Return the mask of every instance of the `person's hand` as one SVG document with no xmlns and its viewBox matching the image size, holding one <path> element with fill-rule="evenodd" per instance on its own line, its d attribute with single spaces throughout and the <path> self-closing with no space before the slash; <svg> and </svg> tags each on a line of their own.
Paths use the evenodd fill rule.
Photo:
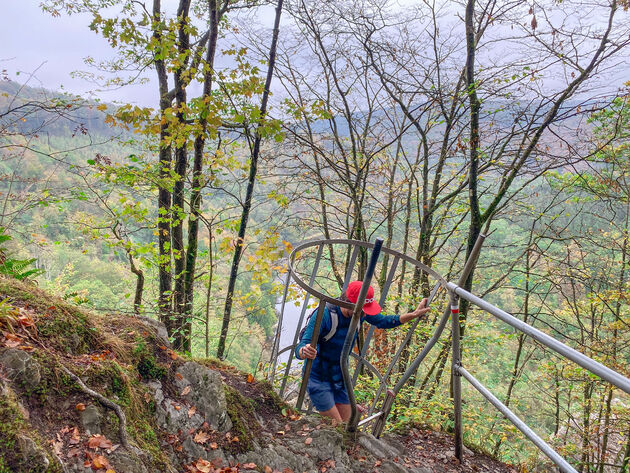
<svg viewBox="0 0 630 473">
<path fill-rule="evenodd" d="M 415 318 L 421 317 L 427 313 L 430 309 L 427 305 L 428 299 L 424 298 L 413 312 L 410 312 L 400 316 L 400 323 L 406 323 Z"/>
<path fill-rule="evenodd" d="M 420 317 L 424 315 L 428 312 L 430 311 L 430 307 L 428 307 L 427 302 L 428 304 L 428 300 L 427 298 L 423 298 L 416 309 L 411 313 L 413 317 L 412 318 Z"/>
<path fill-rule="evenodd" d="M 313 347 L 310 345 L 306 345 L 300 349 L 300 357 L 303 359 L 315 359 L 317 355 L 317 350 Z"/>
</svg>

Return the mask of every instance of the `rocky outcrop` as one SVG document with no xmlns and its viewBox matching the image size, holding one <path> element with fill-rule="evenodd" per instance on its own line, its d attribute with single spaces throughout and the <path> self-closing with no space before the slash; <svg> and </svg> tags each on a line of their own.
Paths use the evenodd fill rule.
<svg viewBox="0 0 630 473">
<path fill-rule="evenodd" d="M 371 471 L 366 465 L 378 464 L 381 472 L 407 472 L 430 473 L 426 470 L 403 466 L 400 460 L 403 451 L 366 434 L 359 434 L 355 439 L 346 438 L 341 431 L 332 427 L 322 427 L 319 416 L 292 416 L 293 420 L 283 416 L 280 405 L 269 404 L 258 410 L 255 403 L 270 397 L 268 393 L 233 394 L 230 398 L 240 406 L 228 405 L 227 387 L 224 381 L 226 375 L 234 378 L 245 376 L 237 372 L 223 373 L 197 362 L 183 360 L 172 364 L 170 375 L 162 379 L 144 380 L 140 386 L 145 392 L 144 401 L 153 405 L 152 416 L 145 424 L 155 426 L 155 431 L 144 435 L 156 435 L 168 462 L 161 467 L 164 471 L 180 471 L 185 468 L 192 472 L 212 471 L 209 465 L 217 469 L 239 465 L 234 471 L 261 471 L 317 473 L 325 469 L 330 472 L 360 472 Z M 128 449 L 115 444 L 115 431 L 112 427 L 113 414 L 93 399 L 85 399 L 85 403 L 76 414 L 78 428 L 63 427 L 50 442 L 56 450 L 48 453 L 43 442 L 37 442 L 24 433 L 15 433 L 16 454 L 22 465 L 35 465 L 35 471 L 61 471 L 71 473 L 92 473 L 101 464 L 118 473 L 147 473 L 155 470 L 153 454 L 140 448 L 139 443 L 133 442 Z M 10 348 L 0 352 L 0 367 L 15 386 L 15 393 L 22 392 L 27 395 L 46 381 L 42 379 L 42 367 L 33 354 L 23 350 Z M 161 336 L 164 332 L 158 323 L 143 321 L 162 344 L 168 342 Z M 104 446 L 90 447 L 92 439 L 104 439 Z M 243 381 L 244 385 L 255 391 L 255 383 Z M 68 410 L 73 401 L 61 403 Z M 28 419 L 28 407 L 20 406 Z M 111 443 L 104 435 L 112 437 Z"/>
<path fill-rule="evenodd" d="M 221 376 L 219 373 L 197 363 L 191 362 L 187 362 L 177 370 L 175 378 L 175 384 L 186 401 L 195 406 L 198 412 L 202 413 L 204 420 L 213 429 L 222 432 L 226 432 L 232 428 L 232 423 L 227 412 L 226 398 Z"/>
<path fill-rule="evenodd" d="M 364 433 L 350 435 L 341 428 L 325 424 L 318 415 L 300 416 L 274 394 L 271 386 L 218 361 L 187 359 L 174 352 L 168 342 L 164 326 L 154 320 L 110 314 L 100 317 L 51 298 L 38 289 L 0 279 L 0 298 L 19 305 L 8 307 L 10 317 L 0 321 L 0 374 L 0 471 L 68 473 L 150 473 L 216 473 L 221 472 L 328 473 L 431 473 L 424 459 L 419 457 L 415 446 L 406 449 L 402 440 L 386 441 Z M 451 457 L 438 461 L 457 466 Z M 29 292 L 21 303 L 18 297 L 21 292 Z"/>
<path fill-rule="evenodd" d="M 0 356 L 0 363 L 4 368 L 9 378 L 18 384 L 28 389 L 34 389 L 41 383 L 40 365 L 30 354 L 22 350 L 10 348 L 3 352 Z"/>
</svg>

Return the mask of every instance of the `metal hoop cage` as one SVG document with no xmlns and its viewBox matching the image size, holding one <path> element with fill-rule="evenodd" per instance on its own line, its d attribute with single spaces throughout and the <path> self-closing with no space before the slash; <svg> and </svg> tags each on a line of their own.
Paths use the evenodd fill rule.
<svg viewBox="0 0 630 473">
<path fill-rule="evenodd" d="M 424 294 L 432 302 L 441 289 L 446 289 L 447 281 L 431 268 L 407 255 L 383 246 L 380 238 L 374 243 L 343 239 L 317 239 L 302 243 L 294 248 L 290 255 L 278 322 L 273 342 L 270 364 L 270 381 L 278 387 L 278 394 L 285 399 L 292 398 L 299 387 L 296 409 L 310 413 L 312 407 L 303 405 L 310 369 L 309 365 L 302 376 L 301 362 L 294 358 L 294 350 L 298 343 L 300 330 L 305 325 L 309 306 L 323 307 L 327 302 L 359 313 L 354 304 L 330 295 L 343 293 L 351 281 L 356 279 L 363 280 L 365 289 L 371 284 L 380 292 L 379 305 L 386 307 L 393 283 L 397 283 L 397 298 L 400 294 L 405 276 L 412 275 L 423 288 L 418 290 L 418 296 L 402 302 L 398 299 L 398 305 L 417 304 Z M 367 370 L 378 383 L 374 396 L 367 409 L 367 417 L 356 425 L 364 425 L 377 419 L 382 411 L 376 408 L 388 396 L 394 395 L 391 389 L 392 380 L 402 353 L 411 340 L 420 320 L 416 319 L 410 325 L 404 338 L 384 370 L 379 370 L 370 359 L 370 344 L 374 338 L 375 327 L 370 325 L 358 350 L 348 353 L 355 360 L 353 372 L 346 383 L 353 408 L 355 408 L 353 389 L 362 370 Z M 297 296 L 302 298 L 298 317 L 289 318 L 289 307 L 296 309 L 295 300 Z M 357 299 L 361 308 L 365 298 L 364 294 Z M 343 264 L 345 268 L 342 275 L 338 268 Z M 377 269 L 380 277 L 372 278 Z M 319 333 L 319 324 L 314 327 Z M 311 305 L 312 299 L 317 301 Z"/>
<path fill-rule="evenodd" d="M 629 394 L 630 390 L 630 379 L 581 353 L 466 290 L 462 287 L 469 276 L 481 249 L 486 235 L 480 234 L 465 263 L 457 284 L 446 281 L 432 269 L 406 255 L 382 246 L 383 240 L 378 238 L 374 244 L 353 240 L 312 240 L 297 246 L 290 255 L 280 315 L 272 350 L 270 378 L 272 382 L 281 373 L 278 391 L 285 398 L 295 349 L 311 296 L 319 300 L 312 343 L 316 345 L 325 302 L 354 310 L 340 359 L 340 363 L 351 406 L 351 416 L 346 429 L 352 431 L 372 421 L 372 432 L 377 438 L 381 435 L 397 395 L 435 345 L 447 326 L 447 321 L 451 320 L 452 360 L 451 367 L 455 447 L 455 455 L 461 462 L 463 458 L 462 398 L 462 379 L 467 381 L 545 454 L 562 472 L 577 473 L 575 469 L 513 412 L 497 398 L 468 371 L 462 361 L 459 307 L 459 300 L 463 299 L 508 325 Z M 432 303 L 440 290 L 444 290 L 446 304 L 442 315 L 420 353 L 408 363 L 404 372 L 395 379 L 396 383 L 392 386 L 394 368 L 418 325 L 416 318 L 390 362 L 382 372 L 371 362 L 369 348 L 374 332 L 374 326 L 370 327 L 358 352 L 351 352 L 355 331 L 359 325 L 367 289 L 376 271 L 381 255 L 380 276 L 376 279 L 380 290 L 380 306 L 385 307 L 392 284 L 398 280 L 398 296 L 405 278 L 407 266 L 413 269 L 412 287 L 418 287 L 417 281 L 421 281 L 421 291 Z M 304 298 L 291 342 L 282 347 L 281 336 L 290 287 L 294 283 L 303 291 Z M 359 422 L 354 390 L 360 371 L 364 368 L 379 382 L 365 418 Z M 329 295 L 334 287 L 344 292 L 356 271 L 363 284 L 356 305 Z M 305 365 L 296 405 L 297 410 L 303 410 L 303 403 L 310 370 L 311 359 Z M 334 268 L 344 260 L 346 269 L 343 279 Z M 354 373 L 350 375 L 348 361 L 350 354 L 356 361 Z M 278 370 L 280 358 L 284 354 L 289 355 L 286 363 Z M 315 252 L 315 257 L 304 256 L 307 251 Z M 301 273 L 309 275 L 307 284 Z M 306 273 L 299 265 L 310 267 Z M 431 280 L 434 288 L 429 290 Z"/>
</svg>

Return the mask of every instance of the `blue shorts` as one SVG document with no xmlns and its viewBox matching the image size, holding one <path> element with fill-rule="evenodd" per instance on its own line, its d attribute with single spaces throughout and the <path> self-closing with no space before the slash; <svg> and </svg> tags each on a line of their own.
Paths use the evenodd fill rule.
<svg viewBox="0 0 630 473">
<path fill-rule="evenodd" d="M 329 410 L 337 404 L 350 404 L 347 392 L 342 381 L 335 383 L 318 379 L 312 372 L 307 385 L 307 389 L 311 402 L 317 411 L 321 412 Z"/>
</svg>

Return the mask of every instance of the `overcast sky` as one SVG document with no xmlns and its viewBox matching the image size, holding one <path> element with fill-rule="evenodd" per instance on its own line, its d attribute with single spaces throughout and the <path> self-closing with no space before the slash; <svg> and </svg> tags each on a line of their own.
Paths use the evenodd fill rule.
<svg viewBox="0 0 630 473">
<path fill-rule="evenodd" d="M 101 59 L 111 56 L 111 49 L 104 39 L 88 29 L 89 17 L 85 15 L 62 16 L 54 18 L 40 9 L 40 0 L 0 0 L 2 14 L 0 18 L 0 69 L 7 71 L 9 78 L 22 83 L 26 80 L 26 75 L 36 71 L 36 79 L 29 81 L 29 85 L 40 86 L 55 90 L 63 89 L 79 94 L 86 95 L 98 87 L 84 79 L 71 77 L 71 72 L 79 70 L 88 70 L 82 60 L 89 55 Z M 156 104 L 155 89 L 145 86 L 126 87 L 113 91 L 101 92 L 97 94 L 105 101 L 115 100 L 143 104 Z"/>
<path fill-rule="evenodd" d="M 0 22 L 0 69 L 6 70 L 9 78 L 24 83 L 30 73 L 35 72 L 35 77 L 29 81 L 29 85 L 40 86 L 54 90 L 62 89 L 86 96 L 98 89 L 97 85 L 89 82 L 82 78 L 72 78 L 71 72 L 81 70 L 90 70 L 82 61 L 89 55 L 101 60 L 112 56 L 112 50 L 102 37 L 89 29 L 89 15 L 79 15 L 54 17 L 41 11 L 40 4 L 41 0 L 0 0 L 1 13 Z M 128 86 L 115 90 L 97 92 L 98 97 L 109 102 L 115 101 L 155 106 L 157 102 L 156 87 L 144 85 Z M 608 72 L 609 86 L 618 87 L 627 77 L 628 63 Z M 256 20 L 270 27 L 273 20 L 273 9 L 269 8 L 256 13 Z M 153 80 L 154 73 L 150 69 L 147 76 Z M 174 3 L 178 0 L 164 0 L 164 4 Z"/>
</svg>

